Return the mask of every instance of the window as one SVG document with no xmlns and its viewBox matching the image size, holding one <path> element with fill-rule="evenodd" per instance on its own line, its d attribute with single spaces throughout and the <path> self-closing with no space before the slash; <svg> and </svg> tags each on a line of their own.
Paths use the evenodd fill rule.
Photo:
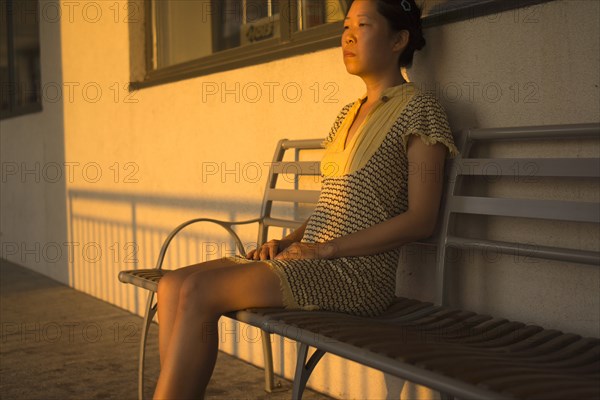
<svg viewBox="0 0 600 400">
<path fill-rule="evenodd" d="M 146 14 L 152 23 L 146 25 L 147 56 L 145 81 L 132 83 L 133 89 L 264 62 L 283 57 L 326 48 L 339 45 L 342 28 L 349 1 L 343 0 L 146 0 Z"/>
<path fill-rule="evenodd" d="M 38 11 L 38 0 L 0 0 L 0 115 L 2 119 L 33 112 L 41 111 L 41 89 L 39 24 Z"/>
<path fill-rule="evenodd" d="M 136 89 L 241 67 L 340 45 L 344 17 L 352 0 L 144 0 L 147 22 L 145 35 L 146 73 L 143 82 L 131 82 L 130 89 Z M 496 21 L 499 12 L 513 10 L 511 18 L 525 22 L 536 22 L 544 3 L 552 0 L 416 0 L 423 7 L 423 28 L 495 14 L 489 17 L 491 21 Z"/>
</svg>

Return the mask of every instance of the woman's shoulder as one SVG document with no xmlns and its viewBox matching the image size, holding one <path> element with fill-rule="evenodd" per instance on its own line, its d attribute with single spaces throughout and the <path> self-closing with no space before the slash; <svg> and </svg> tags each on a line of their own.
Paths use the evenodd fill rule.
<svg viewBox="0 0 600 400">
<path fill-rule="evenodd" d="M 416 114 L 441 113 L 445 115 L 446 114 L 446 110 L 438 99 L 433 93 L 424 91 L 418 91 L 413 97 L 409 103 L 406 108 L 407 113 Z"/>
<path fill-rule="evenodd" d="M 426 143 L 431 144 L 437 142 L 441 142 L 449 148 L 449 152 L 452 157 L 459 153 L 454 142 L 446 111 L 440 101 L 434 94 L 426 92 L 418 92 L 407 106 L 405 111 L 401 117 L 397 122 L 398 129 L 403 140 L 405 148 L 407 143 L 408 137 L 413 134 L 421 137 Z"/>
<path fill-rule="evenodd" d="M 447 113 L 444 107 L 433 93 L 418 91 L 408 103 L 403 111 L 396 120 L 396 123 L 406 128 L 417 125 L 431 125 L 443 127 L 444 129 L 449 130 L 448 117 Z"/>
</svg>

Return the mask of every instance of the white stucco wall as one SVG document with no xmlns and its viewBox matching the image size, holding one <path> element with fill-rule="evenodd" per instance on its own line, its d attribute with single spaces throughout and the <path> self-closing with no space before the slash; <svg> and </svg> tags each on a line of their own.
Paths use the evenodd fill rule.
<svg viewBox="0 0 600 400">
<path fill-rule="evenodd" d="M 0 231 L 3 257 L 121 307 L 140 314 L 146 293 L 117 282 L 118 270 L 153 266 L 163 236 L 180 221 L 203 214 L 217 218 L 252 218 L 258 213 L 268 164 L 278 138 L 324 138 L 340 108 L 364 93 L 361 80 L 346 73 L 338 48 L 331 49 L 131 92 L 125 90 L 131 76 L 139 75 L 139 55 L 129 53 L 141 25 L 123 23 L 125 3 L 117 23 L 106 3 L 101 20 L 92 24 L 76 12 L 71 20 L 41 18 L 43 112 L 0 121 L 0 153 L 3 164 Z M 417 56 L 409 77 L 425 89 L 435 90 L 447 110 L 452 128 L 485 127 L 599 122 L 599 6 L 596 1 L 551 1 L 538 6 L 426 29 L 427 47 Z M 476 311 L 497 313 L 526 322 L 542 323 L 585 335 L 599 336 L 598 268 L 569 269 L 553 264 L 526 269 L 506 261 L 485 272 L 467 263 L 461 266 L 454 302 Z M 382 374 L 327 355 L 310 381 L 311 386 L 340 398 L 398 398 L 401 389 L 408 398 L 436 395 Z M 200 227 L 178 245 L 167 262 L 170 268 L 213 257 L 212 250 L 227 243 L 220 231 Z M 428 299 L 432 296 L 431 263 L 408 262 L 399 269 L 398 293 Z M 222 348 L 254 363 L 263 363 L 259 346 L 250 340 L 245 343 L 224 342 Z M 279 341 L 275 345 L 276 371 L 292 376 L 294 345 Z M 263 165 L 262 179 L 249 178 L 247 166 Z M 256 239 L 250 230 L 241 230 L 245 241 Z M 580 154 L 597 153 L 597 147 L 584 147 Z M 575 238 L 594 247 L 594 237 Z M 586 196 L 598 198 L 593 187 Z M 560 291 L 550 285 L 563 281 Z M 206 174 L 216 166 L 218 174 Z M 516 227 L 524 235 L 526 227 Z M 256 97 L 257 86 L 263 94 Z"/>
</svg>

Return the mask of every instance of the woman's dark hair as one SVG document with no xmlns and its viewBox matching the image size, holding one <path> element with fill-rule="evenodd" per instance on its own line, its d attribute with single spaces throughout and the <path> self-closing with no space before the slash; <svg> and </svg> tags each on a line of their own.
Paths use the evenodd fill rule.
<svg viewBox="0 0 600 400">
<path fill-rule="evenodd" d="M 403 67 L 410 68 L 412 65 L 414 52 L 421 49 L 425 46 L 426 42 L 422 32 L 421 15 L 421 10 L 416 4 L 414 0 L 376 0 L 377 11 L 386 18 L 392 31 L 409 30 L 409 42 L 399 58 L 399 67 Z"/>
</svg>

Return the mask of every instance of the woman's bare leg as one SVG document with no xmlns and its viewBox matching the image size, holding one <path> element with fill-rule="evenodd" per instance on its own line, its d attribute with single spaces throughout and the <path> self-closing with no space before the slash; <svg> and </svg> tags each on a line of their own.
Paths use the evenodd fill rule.
<svg viewBox="0 0 600 400">
<path fill-rule="evenodd" d="M 181 285 L 188 276 L 199 271 L 230 266 L 237 264 L 224 258 L 209 261 L 177 269 L 169 272 L 160 280 L 158 288 L 157 297 L 158 306 L 157 311 L 159 322 L 159 347 L 160 361 L 161 367 L 167 350 L 176 315 Z"/>
<path fill-rule="evenodd" d="M 246 264 L 237 264 L 226 267 L 201 270 L 188 276 L 181 286 L 177 313 L 170 340 L 153 399 L 202 399 L 214 367 L 218 350 L 218 339 L 217 322 L 222 314 L 230 311 L 253 307 L 283 307 L 279 278 L 265 263 L 259 261 Z"/>
</svg>

